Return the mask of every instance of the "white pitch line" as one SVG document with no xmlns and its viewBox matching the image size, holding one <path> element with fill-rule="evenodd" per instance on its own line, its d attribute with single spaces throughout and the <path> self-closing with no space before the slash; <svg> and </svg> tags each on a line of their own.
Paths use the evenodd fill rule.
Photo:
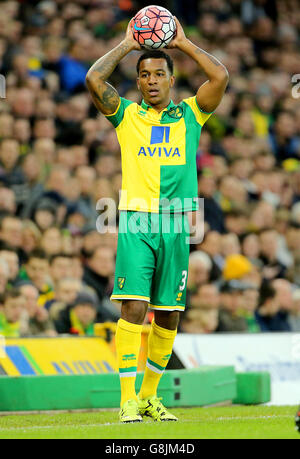
<svg viewBox="0 0 300 459">
<path fill-rule="evenodd" d="M 93 427 L 112 426 L 116 425 L 120 427 L 120 422 L 116 422 L 114 423 L 87 424 L 65 425 L 56 425 L 36 426 L 18 427 L 14 427 L 0 428 L 0 432 L 9 431 L 21 431 L 25 432 L 28 430 L 40 430 L 66 428 L 71 429 L 80 429 L 84 428 Z M 257 416 L 235 417 L 220 417 L 213 419 L 206 420 L 204 418 L 201 422 L 227 421 L 254 420 L 262 420 L 271 419 L 288 418 L 293 419 L 293 416 L 285 414 L 283 415 Z M 195 420 L 185 420 L 183 421 L 179 421 L 180 424 L 187 423 L 191 423 Z M 143 423 L 151 424 L 151 421 L 147 421 Z"/>
<path fill-rule="evenodd" d="M 89 427 L 98 427 L 112 425 L 121 425 L 118 423 L 106 423 L 102 424 L 95 424 L 65 425 L 56 425 L 36 426 L 18 427 L 14 427 L 0 428 L 0 432 L 7 431 L 17 431 L 38 430 L 54 429 L 66 428 L 79 429 Z"/>
<path fill-rule="evenodd" d="M 248 416 L 242 417 L 244 416 L 236 417 L 220 417 L 216 418 L 217 421 L 230 420 L 250 420 L 269 419 L 285 418 L 289 418 L 293 419 L 293 416 L 289 415 L 285 414 L 287 415 L 278 415 L 260 416 Z"/>
</svg>

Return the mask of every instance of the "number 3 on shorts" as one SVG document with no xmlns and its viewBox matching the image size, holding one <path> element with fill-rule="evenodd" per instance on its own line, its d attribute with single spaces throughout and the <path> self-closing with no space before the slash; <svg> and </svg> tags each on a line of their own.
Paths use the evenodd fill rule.
<svg viewBox="0 0 300 459">
<path fill-rule="evenodd" d="M 182 271 L 182 276 L 181 285 L 179 286 L 179 290 L 182 291 L 185 289 L 187 276 L 187 271 L 185 270 Z"/>
</svg>

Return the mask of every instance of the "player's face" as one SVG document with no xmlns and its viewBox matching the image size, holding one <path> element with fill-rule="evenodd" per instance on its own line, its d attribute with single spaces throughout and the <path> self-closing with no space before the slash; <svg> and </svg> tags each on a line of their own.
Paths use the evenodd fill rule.
<svg viewBox="0 0 300 459">
<path fill-rule="evenodd" d="M 172 76 L 169 70 L 165 59 L 160 59 L 150 58 L 143 60 L 140 64 L 139 75 L 137 81 L 138 88 L 141 92 L 145 102 L 154 107 L 164 108 L 170 103 L 170 90 L 174 84 L 174 76 Z"/>
</svg>

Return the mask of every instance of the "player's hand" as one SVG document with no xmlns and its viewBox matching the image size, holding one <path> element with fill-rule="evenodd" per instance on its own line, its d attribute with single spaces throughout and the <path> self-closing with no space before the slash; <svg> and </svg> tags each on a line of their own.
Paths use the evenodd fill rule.
<svg viewBox="0 0 300 459">
<path fill-rule="evenodd" d="M 126 33 L 125 40 L 124 41 L 132 47 L 132 50 L 142 50 L 141 46 L 140 45 L 134 38 L 131 27 L 131 19 L 128 24 Z"/>
<path fill-rule="evenodd" d="M 173 16 L 176 24 L 176 34 L 175 36 L 167 46 L 166 48 L 172 49 L 173 48 L 180 48 L 182 44 L 186 42 L 187 40 L 186 36 L 184 32 L 183 28 L 180 23 L 176 16 Z"/>
<path fill-rule="evenodd" d="M 41 323 L 46 321 L 47 320 L 48 320 L 49 315 L 47 310 L 46 309 L 42 307 L 38 307 L 36 311 L 36 315 L 35 317 L 37 321 Z"/>
</svg>

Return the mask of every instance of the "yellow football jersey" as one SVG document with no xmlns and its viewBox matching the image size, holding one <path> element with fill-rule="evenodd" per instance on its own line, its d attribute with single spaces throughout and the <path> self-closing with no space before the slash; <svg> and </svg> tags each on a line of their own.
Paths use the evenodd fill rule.
<svg viewBox="0 0 300 459">
<path fill-rule="evenodd" d="M 121 149 L 122 171 L 122 188 L 119 209 L 157 213 L 161 211 L 185 212 L 198 209 L 198 205 L 196 156 L 202 127 L 212 113 L 204 113 L 199 107 L 195 97 L 189 97 L 176 106 L 172 101 L 161 113 L 157 112 L 143 101 L 140 105 L 122 98 L 115 113 L 107 116 L 115 128 Z"/>
</svg>

